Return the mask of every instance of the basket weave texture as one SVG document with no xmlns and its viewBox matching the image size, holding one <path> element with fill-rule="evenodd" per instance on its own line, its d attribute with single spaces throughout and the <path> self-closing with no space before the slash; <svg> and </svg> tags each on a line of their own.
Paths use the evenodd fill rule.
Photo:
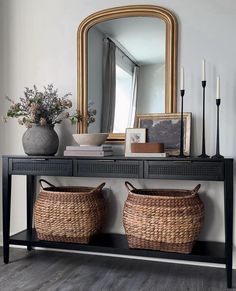
<svg viewBox="0 0 236 291">
<path fill-rule="evenodd" d="M 40 183 L 45 182 L 52 187 L 42 188 L 39 194 L 34 207 L 34 218 L 37 237 L 41 240 L 64 242 L 82 243 L 85 244 L 89 243 L 92 236 L 100 231 L 103 224 L 105 213 L 105 201 L 102 195 L 101 191 L 105 183 L 102 184 L 96 188 L 88 187 L 56 187 L 41 178 Z"/>
<path fill-rule="evenodd" d="M 202 227 L 204 216 L 204 206 L 197 193 L 200 187 L 200 184 L 192 190 L 147 189 L 136 189 L 133 185 L 128 182 L 124 182 L 129 191 L 127 199 L 125 203 L 123 214 L 123 222 L 128 241 L 129 248 L 138 248 L 158 250 L 167 252 L 190 253 Z"/>
</svg>

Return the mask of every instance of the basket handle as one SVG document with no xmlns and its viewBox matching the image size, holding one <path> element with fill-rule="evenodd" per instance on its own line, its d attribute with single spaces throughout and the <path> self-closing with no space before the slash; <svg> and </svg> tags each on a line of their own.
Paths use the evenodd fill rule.
<svg viewBox="0 0 236 291">
<path fill-rule="evenodd" d="M 193 194 L 196 194 L 199 190 L 201 186 L 201 184 L 198 184 L 192 191 Z"/>
<path fill-rule="evenodd" d="M 102 183 L 93 190 L 96 191 L 101 191 L 103 187 L 104 187 L 106 183 L 104 182 Z"/>
<path fill-rule="evenodd" d="M 136 190 L 136 189 L 130 182 L 126 181 L 125 180 L 125 185 L 126 187 L 129 191 Z"/>
<path fill-rule="evenodd" d="M 47 181 L 43 179 L 40 179 L 39 182 L 40 185 L 43 190 L 45 189 L 42 184 L 43 181 L 45 183 L 52 187 L 54 187 L 56 186 Z"/>
</svg>

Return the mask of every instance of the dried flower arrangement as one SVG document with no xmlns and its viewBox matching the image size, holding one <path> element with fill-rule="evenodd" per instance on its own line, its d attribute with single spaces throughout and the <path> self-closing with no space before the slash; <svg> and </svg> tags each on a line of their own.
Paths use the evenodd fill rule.
<svg viewBox="0 0 236 291">
<path fill-rule="evenodd" d="M 95 122 L 96 110 L 92 108 L 92 104 L 89 104 L 87 116 L 83 117 L 78 110 L 72 116 L 68 111 L 72 106 L 72 102 L 68 98 L 72 93 L 68 93 L 61 97 L 59 97 L 57 89 L 54 89 L 53 84 L 51 84 L 44 87 L 44 91 L 38 91 L 37 87 L 34 85 L 32 89 L 26 87 L 24 93 L 24 97 L 19 98 L 20 101 L 16 103 L 10 98 L 6 97 L 7 100 L 11 102 L 11 105 L 7 112 L 7 116 L 3 118 L 6 123 L 8 118 L 18 118 L 19 124 L 24 125 L 28 128 L 32 127 L 32 124 L 37 124 L 43 126 L 50 125 L 54 125 L 61 122 L 65 119 L 70 119 L 73 125 L 77 122 L 81 122 L 85 118 L 88 124 Z"/>
</svg>

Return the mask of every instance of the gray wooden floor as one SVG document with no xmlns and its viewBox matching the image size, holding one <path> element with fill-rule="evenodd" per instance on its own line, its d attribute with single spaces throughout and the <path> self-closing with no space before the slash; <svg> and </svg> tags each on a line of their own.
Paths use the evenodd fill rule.
<svg viewBox="0 0 236 291">
<path fill-rule="evenodd" d="M 0 291 L 7 291 L 20 290 L 24 291 L 39 290 L 52 291 L 56 290 L 69 291 L 155 291 L 181 291 L 190 290 L 199 291 L 210 290 L 214 291 L 221 290 L 226 290 L 225 271 L 224 269 L 164 263 L 99 256 L 85 255 L 80 254 L 35 250 L 28 252 L 24 249 L 19 249 L 11 248 L 10 255 L 10 264 L 4 265 L 2 261 L 2 250 L 1 248 L 0 275 Z M 236 281 L 234 280 L 234 285 L 236 288 Z"/>
</svg>

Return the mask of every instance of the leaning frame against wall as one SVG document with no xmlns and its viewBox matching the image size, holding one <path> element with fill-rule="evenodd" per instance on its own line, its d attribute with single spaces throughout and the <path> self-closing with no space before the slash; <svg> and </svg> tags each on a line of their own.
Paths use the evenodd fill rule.
<svg viewBox="0 0 236 291">
<path fill-rule="evenodd" d="M 117 7 L 100 11 L 93 14 L 84 19 L 79 26 L 77 34 L 77 109 L 81 111 L 82 116 L 86 116 L 88 105 L 88 59 L 87 61 L 88 53 L 88 30 L 94 25 L 103 21 L 126 17 L 140 16 L 155 17 L 159 18 L 165 21 L 166 25 L 166 54 L 165 85 L 165 112 L 168 113 L 176 112 L 176 86 L 177 48 L 177 21 L 173 13 L 162 7 L 150 5 L 136 5 L 132 6 L 127 6 Z M 87 122 L 84 120 L 78 124 L 77 129 L 79 133 L 87 133 Z M 114 140 L 124 140 L 125 134 L 113 134 L 115 133 L 109 135 L 109 139 Z"/>
</svg>

